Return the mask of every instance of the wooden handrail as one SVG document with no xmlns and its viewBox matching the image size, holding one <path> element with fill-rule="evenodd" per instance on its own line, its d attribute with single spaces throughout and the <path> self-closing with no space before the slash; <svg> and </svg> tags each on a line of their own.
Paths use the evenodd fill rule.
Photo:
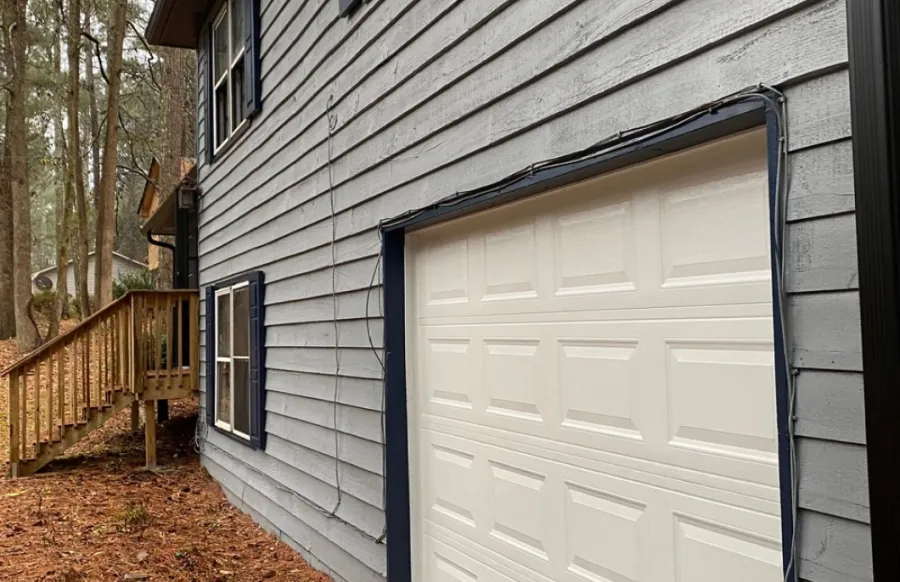
<svg viewBox="0 0 900 582">
<path fill-rule="evenodd" d="M 10 438 L 9 459 L 12 473 L 17 475 L 22 461 L 26 470 L 35 470 L 41 458 L 45 462 L 72 443 L 72 432 L 95 421 L 124 398 L 152 403 L 156 399 L 186 396 L 198 389 L 199 363 L 199 293 L 194 290 L 138 290 L 129 292 L 69 330 L 0 371 L 0 378 L 9 377 L 8 421 Z"/>
<path fill-rule="evenodd" d="M 104 315 L 108 313 L 129 301 L 131 297 L 139 295 L 189 295 L 197 293 L 191 290 L 130 290 L 118 299 L 107 305 L 82 321 L 75 327 L 55 337 L 17 360 L 0 371 L 0 377 L 6 376 L 16 369 L 30 364 L 50 352 L 56 347 L 65 343 L 74 336 L 78 335 L 85 327 L 102 319 Z"/>
</svg>

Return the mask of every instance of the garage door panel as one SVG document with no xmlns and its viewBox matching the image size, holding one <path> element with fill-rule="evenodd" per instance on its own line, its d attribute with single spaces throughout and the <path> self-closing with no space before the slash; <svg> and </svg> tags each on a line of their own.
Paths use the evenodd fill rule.
<svg viewBox="0 0 900 582">
<path fill-rule="evenodd" d="M 421 410 L 430 414 L 592 448 L 599 447 L 622 455 L 653 459 L 712 473 L 777 485 L 777 430 L 772 392 L 774 369 L 771 340 L 754 339 L 770 330 L 771 320 L 746 318 L 738 320 L 656 321 L 422 328 L 428 354 L 415 389 L 423 390 Z"/>
<path fill-rule="evenodd" d="M 730 172 L 714 171 L 695 174 L 688 179 L 666 184 L 665 190 L 660 193 L 660 246 L 662 253 L 662 287 L 697 287 L 721 284 L 770 280 L 769 245 L 769 231 L 759 226 L 768 224 L 768 198 L 757 194 L 767 191 L 767 172 L 754 171 L 735 174 Z"/>
<path fill-rule="evenodd" d="M 714 340 L 696 341 L 667 341 L 667 393 L 670 415 L 668 423 L 672 445 L 686 447 L 712 454 L 731 456 L 746 456 L 773 464 L 777 464 L 777 432 L 775 406 L 771 391 L 774 368 L 771 343 L 763 341 Z"/>
<path fill-rule="evenodd" d="M 780 511 L 765 133 L 759 131 L 407 235 L 408 343 L 408 393 L 413 527 L 417 580 L 493 580 L 587 582 L 703 582 L 721 579 L 772 582 L 781 580 Z"/>
<path fill-rule="evenodd" d="M 675 554 L 677 558 L 676 571 L 678 582 L 717 582 L 721 580 L 723 571 L 728 573 L 728 579 L 743 582 L 756 582 L 760 580 L 778 580 L 781 575 L 782 561 L 780 540 L 775 536 L 749 533 L 743 524 L 729 525 L 675 512 L 674 517 Z"/>
<path fill-rule="evenodd" d="M 469 499 L 466 511 L 474 514 L 472 520 L 462 520 L 448 513 L 440 497 L 426 514 L 426 529 L 434 525 L 483 547 L 497 561 L 523 565 L 554 580 L 665 580 L 649 576 L 651 567 L 663 573 L 675 569 L 691 576 L 702 573 L 705 577 L 683 580 L 710 579 L 702 560 L 756 572 L 780 568 L 779 519 L 760 510 L 730 505 L 695 492 L 677 491 L 683 484 L 674 479 L 657 485 L 572 466 L 561 460 L 547 459 L 489 444 L 467 445 L 472 457 L 471 465 L 485 469 L 466 474 L 470 480 L 482 480 L 474 486 L 482 498 L 468 490 L 452 494 Z M 432 451 L 448 449 L 443 444 L 467 442 L 433 432 Z M 685 550 L 678 564 L 670 564 L 671 551 L 678 543 Z M 659 554 L 648 555 L 649 547 Z"/>
</svg>

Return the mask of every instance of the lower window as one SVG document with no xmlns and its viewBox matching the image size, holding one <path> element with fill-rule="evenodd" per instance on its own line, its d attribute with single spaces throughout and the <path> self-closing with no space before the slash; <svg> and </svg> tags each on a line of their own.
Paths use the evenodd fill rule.
<svg viewBox="0 0 900 582">
<path fill-rule="evenodd" d="M 216 330 L 215 424 L 218 428 L 232 433 L 244 439 L 250 440 L 252 411 L 251 401 L 250 361 L 254 346 L 250 331 L 250 289 L 249 282 L 245 281 L 228 287 L 217 289 L 215 293 Z"/>
</svg>

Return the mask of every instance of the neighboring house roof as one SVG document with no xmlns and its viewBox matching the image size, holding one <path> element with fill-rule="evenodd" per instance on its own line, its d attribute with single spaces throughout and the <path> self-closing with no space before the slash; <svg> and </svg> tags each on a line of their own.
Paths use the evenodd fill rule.
<svg viewBox="0 0 900 582">
<path fill-rule="evenodd" d="M 129 262 L 138 268 L 147 269 L 148 265 L 117 252 L 113 251 L 113 257 Z M 31 279 L 33 280 L 38 276 L 52 272 L 56 270 L 58 266 L 54 265 L 33 273 Z M 97 251 L 92 251 L 87 255 L 90 257 L 95 255 Z M 70 260 L 67 265 L 72 265 L 74 260 Z"/>
<path fill-rule="evenodd" d="M 153 211 L 153 203 L 157 193 L 157 189 L 156 185 L 159 179 L 160 167 L 157 158 L 152 157 L 149 170 L 142 196 L 137 210 L 137 214 L 144 219 L 148 218 Z"/>
<path fill-rule="evenodd" d="M 195 186 L 197 177 L 196 165 L 194 161 L 186 158 L 181 160 L 181 168 L 182 178 L 175 188 L 157 204 L 155 209 L 140 228 L 141 232 L 146 235 L 169 236 L 175 235 L 175 210 L 178 198 L 173 194 L 181 188 Z M 197 193 L 195 189 L 192 194 L 196 197 Z"/>
</svg>

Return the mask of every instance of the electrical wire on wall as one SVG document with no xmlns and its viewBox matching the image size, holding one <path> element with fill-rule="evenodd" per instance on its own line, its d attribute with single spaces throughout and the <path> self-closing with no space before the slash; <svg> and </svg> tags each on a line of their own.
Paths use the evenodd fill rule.
<svg viewBox="0 0 900 582">
<path fill-rule="evenodd" d="M 786 315 L 787 295 L 784 285 L 785 277 L 784 247 L 786 238 L 786 211 L 790 181 L 789 177 L 787 103 L 783 93 L 767 85 L 759 84 L 709 103 L 682 114 L 611 135 L 582 150 L 534 163 L 493 183 L 476 189 L 454 193 L 425 208 L 413 210 L 379 224 L 379 233 L 387 226 L 404 223 L 435 209 L 451 209 L 458 206 L 462 207 L 471 200 L 499 193 L 524 181 L 543 171 L 605 156 L 628 147 L 633 146 L 675 130 L 726 106 L 748 101 L 762 101 L 773 114 L 778 138 L 775 174 L 775 188 L 772 212 L 772 247 L 774 263 L 774 292 L 777 298 L 775 315 L 782 331 L 783 358 L 786 366 L 787 410 L 787 435 L 789 450 L 790 505 L 793 537 L 789 542 L 789 554 L 785 570 L 785 582 L 793 582 L 798 529 L 797 466 L 794 428 L 796 395 L 795 384 L 797 372 L 791 364 L 790 332 Z M 369 293 L 381 284 L 376 284 L 376 277 L 382 258 L 380 254 L 370 284 L 366 304 L 367 332 L 369 328 Z M 370 346 L 384 369 L 384 364 L 369 333 Z M 382 394 L 382 442 L 384 442 L 384 389 L 383 385 Z M 378 539 L 383 542 L 386 532 Z"/>
<path fill-rule="evenodd" d="M 340 508 L 343 498 L 343 493 L 341 485 L 338 419 L 339 390 L 341 366 L 340 360 L 337 287 L 336 226 L 336 204 L 334 192 L 332 138 L 337 125 L 337 116 L 333 111 L 334 96 L 330 94 L 326 104 L 326 119 L 328 135 L 327 146 L 327 155 L 331 232 L 330 250 L 331 258 L 331 292 L 333 312 L 334 354 L 335 372 L 334 370 L 333 417 L 334 451 L 335 461 L 335 478 L 337 493 L 337 500 L 330 513 L 333 517 Z"/>
</svg>

